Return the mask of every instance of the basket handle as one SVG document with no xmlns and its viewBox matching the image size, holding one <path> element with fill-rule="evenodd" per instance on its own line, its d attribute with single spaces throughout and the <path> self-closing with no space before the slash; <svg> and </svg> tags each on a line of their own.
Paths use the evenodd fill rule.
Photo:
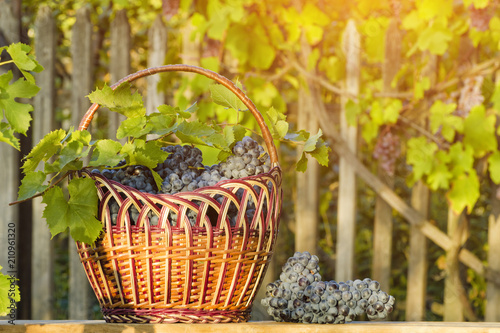
<svg viewBox="0 0 500 333">
<path fill-rule="evenodd" d="M 111 86 L 111 89 L 116 89 L 121 83 L 134 81 L 139 78 L 164 72 L 178 71 L 183 72 L 192 72 L 203 75 L 223 85 L 236 95 L 252 113 L 260 128 L 270 156 L 272 166 L 278 166 L 278 157 L 276 148 L 273 141 L 272 136 L 266 124 L 262 115 L 250 99 L 246 96 L 244 92 L 231 81 L 225 77 L 212 71 L 196 66 L 178 64 L 176 65 L 167 65 L 145 69 L 129 75 L 123 78 Z M 95 113 L 100 106 L 100 105 L 94 102 L 83 117 L 79 125 L 78 130 L 83 130 L 87 129 Z"/>
</svg>

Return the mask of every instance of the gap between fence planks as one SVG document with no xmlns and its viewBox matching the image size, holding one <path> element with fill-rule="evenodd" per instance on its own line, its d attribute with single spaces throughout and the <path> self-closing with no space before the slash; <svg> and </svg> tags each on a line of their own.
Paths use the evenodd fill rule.
<svg viewBox="0 0 500 333">
<path fill-rule="evenodd" d="M 380 282 L 381 289 L 386 290 L 390 290 L 390 283 L 391 271 L 393 219 L 392 207 L 388 204 L 379 196 L 377 196 L 375 206 L 375 212 L 373 238 L 373 257 L 372 266 L 373 278 Z M 400 68 L 401 52 L 401 34 L 396 20 L 392 19 L 386 32 L 385 37 L 385 54 L 382 75 L 384 92 L 397 92 L 397 88 L 392 88 L 392 81 L 397 74 Z M 394 174 L 390 174 L 381 167 L 381 160 L 378 163 L 378 176 L 386 185 L 392 189 L 394 188 Z"/>
<path fill-rule="evenodd" d="M 310 158 L 307 163 L 307 170 L 304 172 L 296 172 L 295 220 L 295 251 L 316 253 L 318 249 L 318 220 L 319 216 L 318 212 L 319 192 L 318 184 L 319 174 L 319 165 Z M 305 78 L 305 86 L 301 86 L 298 93 L 297 123 L 304 129 L 312 133 L 316 133 L 319 127 L 318 118 L 316 114 L 317 104 L 321 102 L 321 96 L 318 95 L 318 87 L 311 84 L 309 79 Z M 311 53 L 311 47 L 306 39 L 304 31 L 301 37 L 301 49 L 300 60 L 303 65 L 307 63 Z M 295 6 L 301 11 L 300 4 L 296 3 Z M 297 158 L 300 159 L 301 153 L 299 150 Z"/>
<path fill-rule="evenodd" d="M 41 88 L 34 100 L 33 127 L 33 145 L 37 144 L 45 135 L 54 129 L 55 89 L 55 65 L 56 61 L 55 48 L 57 37 L 57 33 L 51 9 L 45 4 L 38 10 L 36 22 L 35 45 L 37 59 L 44 68 L 42 72 L 37 74 L 37 85 Z M 32 248 L 32 291 L 31 295 L 32 307 L 31 319 L 51 319 L 52 315 L 54 288 L 53 265 L 54 261 L 53 252 L 53 245 L 51 241 L 51 235 L 44 218 L 42 218 L 43 207 L 41 203 L 41 198 L 34 198 L 33 203 L 32 220 L 33 226 L 32 233 L 33 237 Z"/>
<path fill-rule="evenodd" d="M 331 325 L 288 323 L 279 323 L 267 321 L 259 322 L 215 324 L 108 324 L 103 321 L 89 321 L 16 321 L 16 325 L 9 325 L 4 321 L 0 321 L 0 332 L 6 326 L 9 333 L 43 333 L 90 332 L 115 333 L 131 333 L 135 332 L 154 333 L 183 333 L 187 332 L 200 333 L 267 333 L 271 332 L 290 333 L 328 333 L 332 332 L 349 333 L 361 332 L 366 333 L 489 333 L 500 332 L 500 323 L 448 322 L 355 322 L 348 324 Z"/>
<path fill-rule="evenodd" d="M 85 96 L 92 91 L 93 81 L 93 51 L 92 34 L 93 26 L 90 20 L 90 10 L 88 6 L 83 6 L 76 11 L 76 20 L 72 30 L 72 37 L 71 50 L 73 66 L 72 72 L 71 103 L 71 126 L 75 126 L 79 123 L 86 111 L 90 106 L 90 100 Z M 91 304 L 94 299 L 91 288 L 77 252 L 74 239 L 70 236 L 68 240 L 69 273 L 68 294 L 68 317 L 72 319 L 88 319 L 91 315 Z"/>
<path fill-rule="evenodd" d="M 111 83 L 113 84 L 122 78 L 130 74 L 131 29 L 128 21 L 126 9 L 122 9 L 117 11 L 110 27 L 110 69 Z M 122 121 L 126 119 L 124 116 L 116 112 L 108 112 L 108 138 L 113 140 L 116 136 L 116 132 Z M 122 139 L 122 143 L 124 143 L 126 139 Z"/>
</svg>

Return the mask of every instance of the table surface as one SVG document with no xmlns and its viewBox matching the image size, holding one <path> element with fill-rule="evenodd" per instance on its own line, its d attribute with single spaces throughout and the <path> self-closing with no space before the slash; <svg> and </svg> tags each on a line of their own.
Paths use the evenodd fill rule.
<svg viewBox="0 0 500 333">
<path fill-rule="evenodd" d="M 352 332 L 373 333 L 413 333 L 426 332 L 445 333 L 500 332 L 500 323 L 484 322 L 357 322 L 346 324 L 330 325 L 283 323 L 279 323 L 268 321 L 258 322 L 216 324 L 124 324 L 106 323 L 101 320 L 53 320 L 49 321 L 31 320 L 16 320 L 14 326 L 5 321 L 0 321 L 0 332 L 27 332 L 31 333 L 48 332 L 67 332 L 74 333 L 95 332 L 116 333 L 120 332 L 127 333 L 186 333 L 190 332 L 199 333 L 227 332 L 232 333 L 268 333 L 272 332 L 287 333 L 310 333 L 333 332 L 354 333 Z"/>
</svg>

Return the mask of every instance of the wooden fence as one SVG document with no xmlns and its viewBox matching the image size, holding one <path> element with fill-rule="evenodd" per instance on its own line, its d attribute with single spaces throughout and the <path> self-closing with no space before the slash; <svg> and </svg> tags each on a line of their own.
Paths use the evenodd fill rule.
<svg viewBox="0 0 500 333">
<path fill-rule="evenodd" d="M 413 187 L 411 203 L 406 202 L 394 191 L 394 179 L 380 170 L 376 176 L 357 157 L 357 128 L 347 125 L 343 108 L 340 115 L 340 132 L 321 100 L 320 89 L 325 89 L 356 99 L 360 89 L 360 35 L 354 21 L 350 21 L 344 33 L 343 50 L 346 56 L 346 79 L 341 89 L 320 78 L 314 72 L 305 70 L 310 49 L 303 43 L 301 58 L 303 62 L 295 65 L 307 86 L 299 91 L 298 118 L 302 126 L 314 132 L 320 124 L 334 151 L 340 158 L 338 197 L 338 229 L 336 249 L 336 279 L 345 281 L 352 278 L 356 259 L 354 253 L 356 210 L 356 180 L 361 179 L 378 194 L 374 225 L 373 278 L 378 279 L 385 290 L 390 288 L 391 249 L 394 209 L 410 224 L 410 250 L 406 307 L 406 319 L 411 321 L 424 319 L 427 275 L 426 244 L 431 240 L 446 252 L 447 273 L 444 306 L 444 319 L 448 321 L 462 321 L 467 311 L 462 307 L 464 292 L 457 278 L 459 261 L 488 280 L 486 321 L 500 321 L 500 257 L 494 254 L 500 251 L 499 233 L 500 205 L 493 205 L 494 209 L 489 221 L 490 251 L 487 265 L 462 246 L 465 225 L 462 218 L 450 212 L 447 234 L 428 221 L 429 189 L 419 182 Z M 26 319 L 51 319 L 54 290 L 52 243 L 44 220 L 40 200 L 35 200 L 31 206 L 8 207 L 9 202 L 15 201 L 19 179 L 19 153 L 0 144 L 2 179 L 5 189 L 0 195 L 0 202 L 5 211 L 0 218 L 0 249 L 6 248 L 5 231 L 9 222 L 17 223 L 18 254 L 18 270 L 22 292 L 22 299 L 19 316 Z M 41 7 L 36 21 L 34 45 L 37 58 L 46 69 L 37 77 L 37 83 L 42 89 L 33 102 L 35 107 L 32 135 L 33 144 L 54 128 L 54 112 L 57 101 L 55 87 L 56 43 L 58 39 L 52 12 L 46 7 Z M 70 101 L 62 106 L 71 109 L 71 125 L 76 126 L 90 104 L 85 97 L 93 88 L 94 82 L 92 66 L 94 53 L 92 35 L 93 27 L 86 6 L 76 12 L 76 21 L 73 27 L 71 48 L 73 65 L 69 90 Z M 317 249 L 318 219 L 318 166 L 311 162 L 307 173 L 297 175 L 296 235 L 296 251 Z M 130 73 L 130 27 L 125 11 L 118 11 L 111 25 L 110 42 L 110 75 L 112 83 Z M 90 307 L 94 300 L 75 251 L 73 242 L 70 238 L 69 319 L 85 319 L 89 317 Z M 396 25 L 392 23 L 387 32 L 386 59 L 383 68 L 384 93 L 398 93 L 390 84 L 398 70 L 401 38 Z M 163 19 L 159 15 L 150 28 L 149 40 L 153 42 L 149 50 L 148 67 L 162 65 L 166 54 L 167 34 Z M 8 43 L 20 41 L 19 26 L 20 15 L 9 2 L 0 1 L 0 31 L 8 36 Z M 156 105 L 165 101 L 165 94 L 157 91 L 155 78 L 147 81 L 146 109 L 152 113 Z M 183 52 L 185 63 L 198 64 L 199 48 L 185 42 Z M 115 133 L 120 119 L 114 114 L 108 116 L 108 133 Z M 435 60 L 432 56 L 427 71 L 436 73 Z M 272 281 L 275 274 L 270 270 L 265 278 Z M 6 256 L 0 256 L 0 265 L 5 267 Z M 22 219 L 28 209 L 31 213 L 31 219 Z"/>
</svg>

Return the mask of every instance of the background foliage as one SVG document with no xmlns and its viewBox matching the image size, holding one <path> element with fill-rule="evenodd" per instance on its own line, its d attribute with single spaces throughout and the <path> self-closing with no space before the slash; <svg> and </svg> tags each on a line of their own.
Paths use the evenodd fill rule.
<svg viewBox="0 0 500 333">
<path fill-rule="evenodd" d="M 496 2 L 486 0 L 442 1 L 423 0 L 409 1 L 297 1 L 283 0 L 265 1 L 251 0 L 229 1 L 216 0 L 196 1 L 189 0 L 175 1 L 163 0 L 144 3 L 137 1 L 23 1 L 25 27 L 28 37 L 33 35 L 32 27 L 39 4 L 47 4 L 53 8 L 60 29 L 58 83 L 62 90 L 72 66 L 69 51 L 71 28 L 75 21 L 75 9 L 90 5 L 95 26 L 95 73 L 98 85 L 108 80 L 109 46 L 107 39 L 111 22 L 117 10 L 125 9 L 131 22 L 132 40 L 132 70 L 145 69 L 148 49 L 147 30 L 158 13 L 164 13 L 169 31 L 166 63 L 177 63 L 183 61 L 183 34 L 189 33 L 187 40 L 200 47 L 199 64 L 231 78 L 238 78 L 260 110 L 273 108 L 286 114 L 293 125 L 299 90 L 305 87 L 304 80 L 312 77 L 322 88 L 322 101 L 331 115 L 337 119 L 342 96 L 349 98 L 346 105 L 348 121 L 360 127 L 360 157 L 375 173 L 379 162 L 387 172 L 395 175 L 396 192 L 408 200 L 411 187 L 418 180 L 424 181 L 432 191 L 430 217 L 442 231 L 446 229 L 448 204 L 457 213 L 466 212 L 471 236 L 465 246 L 485 261 L 487 246 L 487 218 L 500 181 L 497 118 L 500 110 L 500 88 L 495 77 L 499 66 L 500 28 L 499 9 Z M 332 155 L 329 167 L 321 169 L 322 179 L 320 213 L 322 219 L 319 242 L 325 264 L 323 276 L 333 278 L 336 207 L 338 177 L 336 156 Z M 356 250 L 357 275 L 370 276 L 375 193 L 359 183 Z M 183 109 L 191 104 L 182 93 L 188 90 L 198 99 L 200 121 L 215 117 L 214 107 L 208 100 L 204 78 L 183 78 L 175 75 L 164 75 L 159 88 L 169 92 L 173 104 Z M 358 98 L 345 94 L 342 87 L 346 60 L 342 48 L 342 33 L 351 18 L 361 34 L 361 92 Z M 396 213 L 391 293 L 404 303 L 408 249 L 408 226 Z M 384 93 L 382 72 L 387 29 L 394 23 L 401 33 L 401 67 L 392 84 L 397 93 Z M 426 320 L 440 319 L 432 304 L 443 302 L 444 252 L 433 244 L 429 244 L 428 310 Z M 288 192 L 284 204 L 280 239 L 283 258 L 293 252 L 294 217 L 292 192 Z M 464 268 L 463 275 L 475 315 L 480 319 L 484 314 L 485 280 Z M 293 188 L 294 181 L 292 164 L 299 158 L 295 150 L 282 147 L 280 161 L 286 173 L 286 184 Z M 234 113 L 220 112 L 217 121 L 236 122 Z M 68 118 L 67 108 L 60 103 L 60 120 Z M 311 48 L 310 55 L 302 62 L 304 44 Z M 404 319 L 403 307 L 399 307 L 397 319 Z"/>
</svg>

